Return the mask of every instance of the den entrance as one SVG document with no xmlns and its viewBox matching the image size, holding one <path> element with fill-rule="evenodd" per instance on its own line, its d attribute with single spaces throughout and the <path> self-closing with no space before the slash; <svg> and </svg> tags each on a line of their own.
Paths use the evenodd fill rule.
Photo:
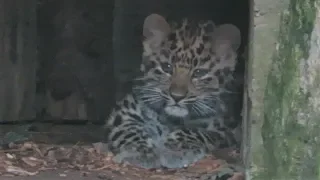
<svg viewBox="0 0 320 180">
<path fill-rule="evenodd" d="M 29 176 L 33 179 L 37 177 L 41 178 L 42 171 L 58 169 L 57 179 L 67 176 L 79 176 L 95 178 L 128 179 L 160 179 L 164 177 L 171 179 L 188 176 L 195 178 L 201 174 L 217 169 L 211 165 L 219 161 L 211 159 L 201 165 L 210 169 L 196 168 L 187 168 L 168 172 L 164 171 L 141 171 L 126 165 L 111 164 L 111 154 L 104 155 L 103 133 L 102 129 L 103 123 L 108 116 L 116 100 L 120 99 L 130 90 L 132 77 L 136 75 L 141 61 L 142 43 L 142 26 L 145 18 L 152 13 L 158 13 L 171 20 L 178 21 L 185 17 L 207 20 L 211 20 L 217 24 L 232 23 L 241 30 L 241 45 L 239 49 L 239 61 L 236 67 L 236 75 L 244 84 L 245 66 L 248 58 L 247 45 L 249 36 L 250 12 L 250 4 L 248 0 L 239 1 L 235 0 L 215 1 L 206 0 L 194 1 L 179 0 L 173 1 L 166 0 L 154 1 L 140 0 L 136 1 L 122 0 L 109 1 L 101 0 L 69 0 L 65 1 L 49 0 L 31 0 L 27 2 L 13 0 L 7 3 L 0 2 L 2 26 L 0 30 L 3 38 L 1 46 L 1 71 L 0 80 L 3 85 L 0 92 L 1 99 L 0 108 L 0 165 L 0 176 Z M 240 115 L 242 109 L 243 87 L 237 90 L 237 113 Z"/>
</svg>

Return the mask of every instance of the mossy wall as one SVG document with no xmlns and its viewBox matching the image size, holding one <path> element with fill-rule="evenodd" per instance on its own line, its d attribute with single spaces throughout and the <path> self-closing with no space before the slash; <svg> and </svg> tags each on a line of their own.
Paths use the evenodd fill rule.
<svg viewBox="0 0 320 180">
<path fill-rule="evenodd" d="M 265 81 L 264 87 L 259 87 L 261 91 L 256 91 L 252 90 L 251 96 L 254 107 L 256 103 L 259 108 L 254 108 L 251 112 L 251 145 L 252 145 L 250 157 L 251 161 L 251 167 L 248 172 L 249 179 L 260 180 L 313 180 L 320 179 L 320 66 L 320 17 L 319 0 L 290 0 L 288 5 L 279 11 L 280 13 L 279 30 L 274 33 L 275 38 L 274 45 L 262 51 L 258 48 L 253 50 L 253 55 L 251 60 L 253 68 L 257 68 L 257 64 L 262 64 L 262 53 L 272 54 L 268 61 L 270 61 L 270 66 L 263 67 L 267 70 L 266 79 L 253 69 L 252 78 L 255 81 Z M 261 39 L 254 39 L 264 32 L 254 29 L 254 35 L 253 48 L 257 43 L 257 47 L 265 42 Z M 253 99 L 262 98 L 263 102 L 258 102 Z M 262 96 L 256 95 L 264 89 Z"/>
</svg>

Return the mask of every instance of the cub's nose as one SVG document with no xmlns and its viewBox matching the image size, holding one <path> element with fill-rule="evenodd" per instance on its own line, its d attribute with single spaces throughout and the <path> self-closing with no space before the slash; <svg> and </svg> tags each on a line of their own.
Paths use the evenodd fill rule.
<svg viewBox="0 0 320 180">
<path fill-rule="evenodd" d="M 174 101 L 178 102 L 185 98 L 186 97 L 186 93 L 180 93 L 170 92 L 171 97 L 175 100 Z"/>
<path fill-rule="evenodd" d="M 171 85 L 169 89 L 170 95 L 174 100 L 175 102 L 179 102 L 180 101 L 186 97 L 188 92 L 188 87 L 187 80 L 183 79 L 179 78 L 181 79 L 176 79 Z"/>
</svg>

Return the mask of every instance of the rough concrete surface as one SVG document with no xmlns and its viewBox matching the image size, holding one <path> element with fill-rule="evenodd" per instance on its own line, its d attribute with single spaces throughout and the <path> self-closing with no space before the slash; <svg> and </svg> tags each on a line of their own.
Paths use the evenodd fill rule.
<svg viewBox="0 0 320 180">
<path fill-rule="evenodd" d="M 254 43 L 253 78 L 252 96 L 253 101 L 252 118 L 252 163 L 251 171 L 252 179 L 263 180 L 283 180 L 291 180 L 319 179 L 319 160 L 315 157 L 319 157 L 319 119 L 320 109 L 318 104 L 319 90 L 319 22 L 319 0 L 290 0 L 289 5 L 277 6 L 276 2 L 283 2 L 285 1 L 274 1 L 268 3 L 277 10 L 270 15 L 270 17 L 277 15 L 276 21 L 268 20 L 262 25 L 256 24 Z M 263 21 L 257 17 L 254 21 L 259 22 Z M 267 12 L 264 18 L 267 18 L 268 14 Z M 264 8 L 269 5 L 263 5 Z"/>
</svg>

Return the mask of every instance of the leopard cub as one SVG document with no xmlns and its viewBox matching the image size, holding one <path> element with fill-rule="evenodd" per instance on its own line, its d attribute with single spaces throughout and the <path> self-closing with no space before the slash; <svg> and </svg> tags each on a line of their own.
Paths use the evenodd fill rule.
<svg viewBox="0 0 320 180">
<path fill-rule="evenodd" d="M 240 31 L 234 25 L 228 24 L 217 26 L 212 21 L 202 22 L 194 22 L 186 19 L 179 23 L 168 23 L 161 15 L 151 14 L 144 20 L 143 31 L 144 38 L 142 62 L 140 68 L 141 75 L 134 79 L 133 87 L 131 93 L 126 95 L 124 99 L 117 103 L 105 124 L 108 146 L 115 155 L 115 162 L 128 162 L 134 165 L 145 168 L 156 168 L 160 167 L 175 168 L 180 168 L 195 162 L 216 149 L 236 146 L 238 142 L 232 130 L 224 123 L 229 119 L 235 119 L 229 114 L 232 104 L 222 96 L 228 94 L 227 86 L 232 82 L 237 56 L 237 51 L 240 45 Z"/>
</svg>

